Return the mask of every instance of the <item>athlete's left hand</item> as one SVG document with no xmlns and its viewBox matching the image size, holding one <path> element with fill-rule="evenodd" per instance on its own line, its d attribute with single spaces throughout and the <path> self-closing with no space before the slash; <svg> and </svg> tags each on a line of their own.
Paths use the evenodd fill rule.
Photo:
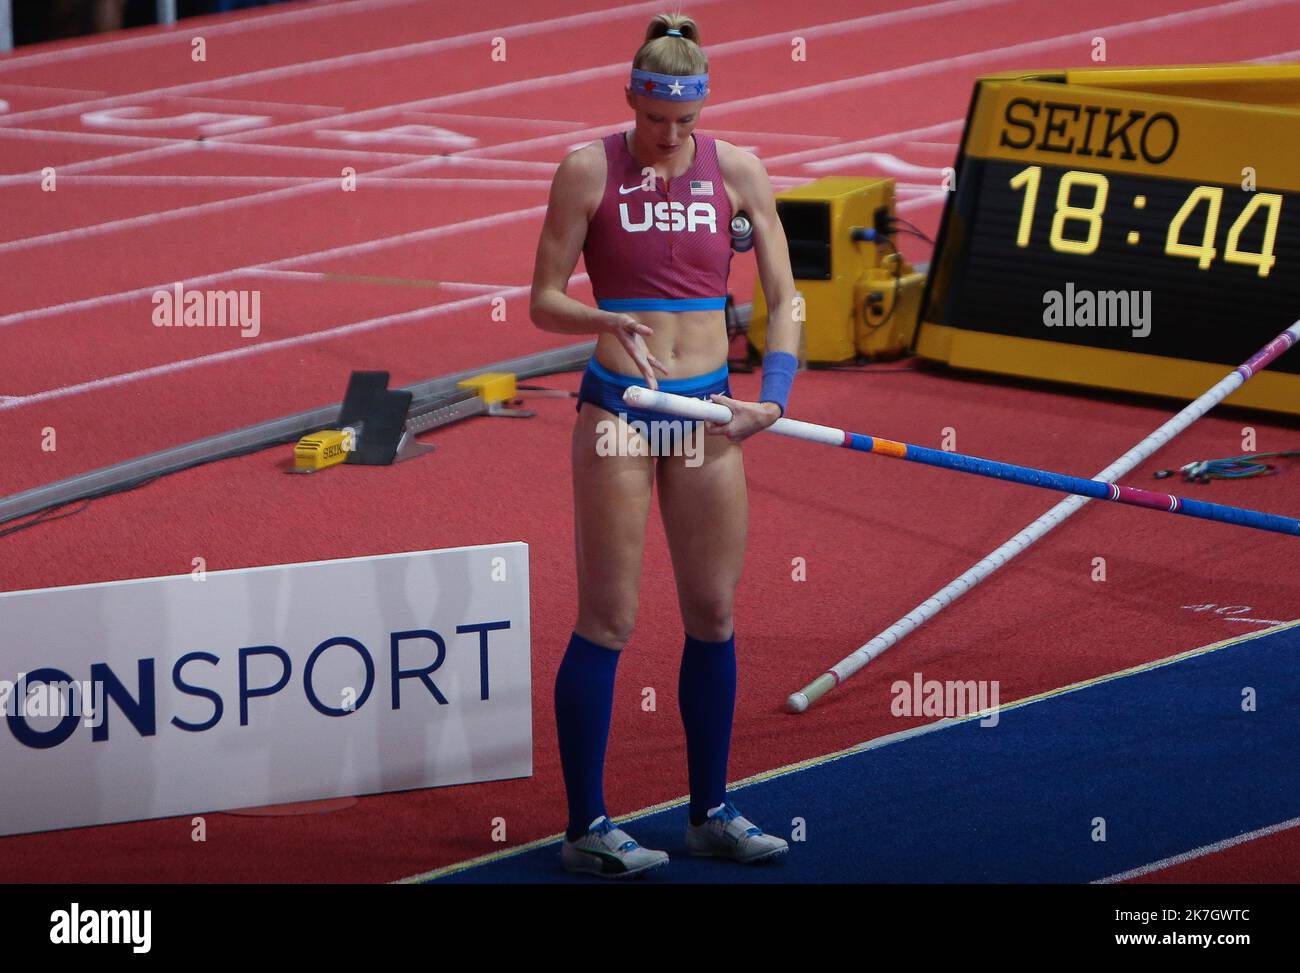
<svg viewBox="0 0 1300 973">
<path fill-rule="evenodd" d="M 733 442 L 740 442 L 774 423 L 781 415 L 780 408 L 774 403 L 769 402 L 757 403 L 737 400 L 720 393 L 715 393 L 710 396 L 712 401 L 725 406 L 732 411 L 732 419 L 726 423 L 705 422 L 706 433 L 718 435 L 724 435 Z"/>
</svg>

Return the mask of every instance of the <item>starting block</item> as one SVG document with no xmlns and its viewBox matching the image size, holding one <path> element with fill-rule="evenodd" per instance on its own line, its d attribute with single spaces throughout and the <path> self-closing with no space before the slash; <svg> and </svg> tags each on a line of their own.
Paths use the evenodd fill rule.
<svg viewBox="0 0 1300 973">
<path fill-rule="evenodd" d="M 381 371 L 358 371 L 351 374 L 335 427 L 305 436 L 295 445 L 293 473 L 310 473 L 344 463 L 363 465 L 388 465 L 431 452 L 435 447 L 415 441 L 418 434 L 473 416 L 484 415 L 525 419 L 536 414 L 531 410 L 508 408 L 506 404 L 517 397 L 516 375 L 504 372 L 487 372 L 457 382 L 457 390 L 416 410 L 411 390 L 389 390 L 390 373 Z"/>
</svg>

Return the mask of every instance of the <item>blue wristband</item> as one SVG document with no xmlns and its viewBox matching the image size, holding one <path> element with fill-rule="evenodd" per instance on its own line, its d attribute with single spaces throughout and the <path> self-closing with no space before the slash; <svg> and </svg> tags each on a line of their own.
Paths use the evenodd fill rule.
<svg viewBox="0 0 1300 973">
<path fill-rule="evenodd" d="M 790 391 L 796 373 L 798 361 L 792 353 L 772 350 L 765 355 L 762 364 L 763 377 L 760 398 L 760 402 L 772 402 L 777 404 L 784 416 Z"/>
</svg>

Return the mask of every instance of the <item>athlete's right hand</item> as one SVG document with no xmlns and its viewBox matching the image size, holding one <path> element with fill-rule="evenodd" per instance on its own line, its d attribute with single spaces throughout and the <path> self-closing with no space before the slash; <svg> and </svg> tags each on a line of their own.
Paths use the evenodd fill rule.
<svg viewBox="0 0 1300 973">
<path fill-rule="evenodd" d="M 660 361 L 650 353 L 643 337 L 653 334 L 653 329 L 628 314 L 611 313 L 606 323 L 611 333 L 615 335 L 646 381 L 646 386 L 655 391 L 658 387 L 654 369 L 658 369 L 666 376 L 669 372 Z"/>
</svg>

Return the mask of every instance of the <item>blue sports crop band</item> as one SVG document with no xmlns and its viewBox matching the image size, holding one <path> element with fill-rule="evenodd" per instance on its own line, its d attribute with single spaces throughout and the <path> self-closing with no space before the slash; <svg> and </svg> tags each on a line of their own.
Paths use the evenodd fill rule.
<svg viewBox="0 0 1300 973">
<path fill-rule="evenodd" d="M 600 309 L 610 311 L 657 310 L 680 312 L 703 310 L 718 310 L 725 309 L 727 297 L 724 295 L 715 297 L 681 298 L 615 298 L 599 299 L 595 302 Z"/>
</svg>

